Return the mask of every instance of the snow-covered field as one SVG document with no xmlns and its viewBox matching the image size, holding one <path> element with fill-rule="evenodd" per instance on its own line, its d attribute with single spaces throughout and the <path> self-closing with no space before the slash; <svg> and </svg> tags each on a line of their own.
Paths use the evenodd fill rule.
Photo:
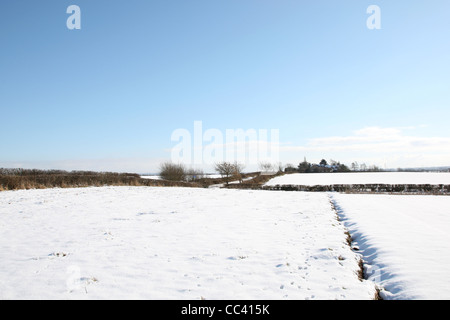
<svg viewBox="0 0 450 320">
<path fill-rule="evenodd" d="M 0 299 L 294 299 L 372 299 L 376 290 L 371 281 L 359 281 L 356 274 L 358 257 L 345 243 L 345 228 L 337 219 L 329 201 L 329 195 L 324 193 L 310 193 L 208 189 L 127 187 L 105 187 L 101 188 L 30 190 L 0 192 Z"/>
<path fill-rule="evenodd" d="M 306 185 L 304 186 L 343 184 L 450 184 L 450 173 L 408 172 L 354 172 L 350 173 L 314 173 L 302 174 L 298 173 L 294 174 L 289 174 L 273 178 L 267 182 L 265 186 L 288 185 Z"/>
<path fill-rule="evenodd" d="M 376 285 L 370 281 L 358 281 L 357 274 L 359 256 L 347 246 L 345 231 L 350 231 L 366 263 L 366 274 L 381 287 L 383 299 L 450 299 L 450 197 L 443 196 L 361 195 L 350 194 L 179 188 L 119 187 L 31 190 L 0 192 L 0 299 L 292 299 L 373 299 Z M 335 204 L 341 218 L 339 223 L 329 201 Z"/>
<path fill-rule="evenodd" d="M 161 180 L 161 177 L 158 175 L 141 175 L 143 176 L 139 176 L 143 179 L 148 179 Z M 204 174 L 205 178 L 220 178 L 223 177 L 219 174 Z"/>
<path fill-rule="evenodd" d="M 427 196 L 375 195 L 333 194 L 332 197 L 343 218 L 342 220 L 348 228 L 360 248 L 365 260 L 370 266 L 367 272 L 373 279 L 390 292 L 384 292 L 384 298 L 395 299 L 450 299 L 450 197 L 444 196 Z"/>
</svg>

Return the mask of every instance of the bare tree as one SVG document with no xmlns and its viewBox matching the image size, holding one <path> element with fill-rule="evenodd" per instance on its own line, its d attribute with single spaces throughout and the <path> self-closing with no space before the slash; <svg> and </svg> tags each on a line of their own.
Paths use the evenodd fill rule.
<svg viewBox="0 0 450 320">
<path fill-rule="evenodd" d="M 204 178 L 204 174 L 202 170 L 198 169 L 191 168 L 186 171 L 186 181 L 190 182 L 191 181 L 195 181 Z"/>
<path fill-rule="evenodd" d="M 224 179 L 227 185 L 230 182 L 233 177 L 237 179 L 242 182 L 242 172 L 244 168 L 243 164 L 226 162 L 222 162 L 215 165 L 215 169 Z"/>
<path fill-rule="evenodd" d="M 160 167 L 160 176 L 163 180 L 176 181 L 185 181 L 186 179 L 186 170 L 183 164 L 175 164 L 168 162 L 164 162 Z"/>
<path fill-rule="evenodd" d="M 352 163 L 351 166 L 352 171 L 359 171 L 359 167 L 358 162 L 357 163 L 356 161 Z"/>
<path fill-rule="evenodd" d="M 367 171 L 367 165 L 364 163 L 363 162 L 360 166 L 360 171 Z"/>
<path fill-rule="evenodd" d="M 233 175 L 234 171 L 234 167 L 232 163 L 226 162 L 222 162 L 215 165 L 215 170 L 221 175 L 223 179 L 225 179 L 226 184 L 228 184 L 232 175 Z"/>
<path fill-rule="evenodd" d="M 234 170 L 234 172 L 233 177 L 241 183 L 243 182 L 243 178 L 242 177 L 243 171 L 245 167 L 244 165 L 236 162 L 233 164 Z"/>
<path fill-rule="evenodd" d="M 269 162 L 261 162 L 259 163 L 259 167 L 261 171 L 261 172 L 265 173 L 272 172 L 273 170 L 273 165 Z"/>
<path fill-rule="evenodd" d="M 280 173 L 284 171 L 284 167 L 282 163 L 283 162 L 279 162 L 275 165 L 274 165 L 276 169 L 277 167 L 277 173 Z"/>
</svg>

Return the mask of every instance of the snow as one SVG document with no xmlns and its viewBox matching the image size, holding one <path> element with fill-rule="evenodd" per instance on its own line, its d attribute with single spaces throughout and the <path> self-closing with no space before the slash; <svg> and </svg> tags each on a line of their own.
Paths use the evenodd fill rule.
<svg viewBox="0 0 450 320">
<path fill-rule="evenodd" d="M 299 174 L 301 173 L 283 175 L 270 180 L 265 184 L 266 186 L 287 185 L 306 185 L 304 186 L 343 184 L 450 184 L 450 173 L 422 172 L 353 172 L 351 173 L 317 173 Z"/>
<path fill-rule="evenodd" d="M 145 176 L 140 176 L 140 178 L 145 179 L 160 180 L 161 180 L 161 177 L 158 175 L 143 175 Z"/>
<path fill-rule="evenodd" d="M 222 175 L 218 174 L 205 174 L 205 177 L 208 178 L 214 179 L 221 178 L 222 178 Z"/>
<path fill-rule="evenodd" d="M 143 179 L 148 179 L 161 180 L 162 178 L 158 175 L 141 175 L 143 176 L 139 176 Z M 204 177 L 207 178 L 221 178 L 222 176 L 218 174 L 205 174 Z"/>
<path fill-rule="evenodd" d="M 209 189 L 133 187 L 105 187 L 97 188 L 30 190 L 0 192 L 0 299 L 230 299 L 234 300 L 257 299 L 370 299 L 374 297 L 376 282 L 384 299 L 450 299 L 450 196 L 377 195 Z M 358 281 L 356 274 L 360 254 L 364 259 L 368 281 Z M 353 235 L 356 254 L 345 243 L 346 229 Z M 330 199 L 338 210 L 340 223 L 331 207 Z"/>
<path fill-rule="evenodd" d="M 311 193 L 210 189 L 131 187 L 105 187 L 99 188 L 28 190 L 0 192 L 0 299 L 242 299 L 372 299 L 376 288 L 371 281 L 359 281 L 356 274 L 358 257 L 345 243 L 345 228 L 337 219 L 326 193 Z"/>
<path fill-rule="evenodd" d="M 375 282 L 386 289 L 383 293 L 384 299 L 450 299 L 450 197 L 442 196 L 366 195 L 344 194 L 333 194 L 332 198 L 339 210 L 345 224 L 355 239 L 356 243 L 369 266 L 368 273 Z"/>
</svg>

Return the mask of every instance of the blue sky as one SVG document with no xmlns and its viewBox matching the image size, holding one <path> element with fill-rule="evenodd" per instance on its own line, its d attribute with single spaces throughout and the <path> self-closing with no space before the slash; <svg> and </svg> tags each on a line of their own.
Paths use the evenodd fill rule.
<svg viewBox="0 0 450 320">
<path fill-rule="evenodd" d="M 450 18 L 450 2 L 446 0 L 420 1 L 369 1 L 219 0 L 111 1 L 63 0 L 29 1 L 20 0 L 0 2 L 0 112 L 1 116 L 0 167 L 28 167 L 153 172 L 164 159 L 170 159 L 171 133 L 178 128 L 193 130 L 194 121 L 202 121 L 204 128 L 229 129 L 278 129 L 280 133 L 280 161 L 297 164 L 304 156 L 313 161 L 332 158 L 348 164 L 354 161 L 390 167 L 450 165 Z M 68 30 L 66 8 L 73 3 L 81 8 L 81 30 Z M 366 8 L 373 3 L 381 8 L 381 30 L 368 30 Z"/>
</svg>

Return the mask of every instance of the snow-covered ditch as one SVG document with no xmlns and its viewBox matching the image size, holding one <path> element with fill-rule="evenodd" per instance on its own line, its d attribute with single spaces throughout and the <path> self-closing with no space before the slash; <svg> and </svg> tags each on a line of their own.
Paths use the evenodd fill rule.
<svg viewBox="0 0 450 320">
<path fill-rule="evenodd" d="M 388 290 L 381 293 L 384 299 L 450 299 L 450 197 L 446 196 L 392 195 L 373 195 L 333 194 L 332 198 L 342 218 L 341 220 L 349 230 L 355 240 L 355 245 L 359 246 L 360 252 L 364 257 L 367 267 L 367 275 L 380 286 Z"/>
<path fill-rule="evenodd" d="M 328 194 L 322 193 L 310 193 L 208 189 L 127 187 L 105 187 L 101 188 L 32 190 L 0 192 L 0 299 L 330 299 L 373 299 L 376 286 L 370 281 L 360 281 L 357 277 L 359 256 L 350 249 L 346 242 L 345 228 L 337 219 L 331 207 Z M 436 246 L 427 249 L 434 250 Z"/>
</svg>

